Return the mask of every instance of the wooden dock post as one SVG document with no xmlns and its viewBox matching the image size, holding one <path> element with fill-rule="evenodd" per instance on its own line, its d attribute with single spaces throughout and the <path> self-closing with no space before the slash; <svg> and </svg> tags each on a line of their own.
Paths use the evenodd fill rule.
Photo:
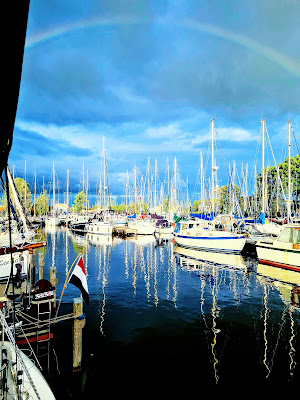
<svg viewBox="0 0 300 400">
<path fill-rule="evenodd" d="M 43 273 L 44 261 L 44 257 L 42 253 L 39 253 L 39 280 L 43 279 Z"/>
<path fill-rule="evenodd" d="M 73 298 L 73 315 L 74 319 L 73 326 L 73 371 L 80 371 L 81 367 L 82 353 L 82 330 L 85 325 L 85 317 L 83 313 L 83 300 L 80 296 L 79 298 Z"/>
<path fill-rule="evenodd" d="M 55 266 L 51 266 L 50 269 L 50 282 L 53 287 L 56 287 L 57 283 L 58 283 L 58 279 L 56 277 L 56 268 Z M 54 291 L 54 298 L 53 307 L 56 308 L 56 291 Z"/>
<path fill-rule="evenodd" d="M 31 281 L 30 283 L 34 285 L 36 281 L 36 252 L 37 251 L 33 250 L 33 254 L 31 268 L 32 273 L 31 277 Z"/>
</svg>

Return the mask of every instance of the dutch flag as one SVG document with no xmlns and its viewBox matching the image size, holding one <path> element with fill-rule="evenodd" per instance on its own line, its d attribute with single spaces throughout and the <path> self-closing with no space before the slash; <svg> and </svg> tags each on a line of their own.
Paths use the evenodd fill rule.
<svg viewBox="0 0 300 400">
<path fill-rule="evenodd" d="M 81 255 L 74 269 L 69 280 L 70 284 L 71 283 L 80 289 L 83 298 L 87 305 L 89 304 L 89 295 L 87 283 L 87 279 L 85 270 L 82 257 Z"/>
</svg>

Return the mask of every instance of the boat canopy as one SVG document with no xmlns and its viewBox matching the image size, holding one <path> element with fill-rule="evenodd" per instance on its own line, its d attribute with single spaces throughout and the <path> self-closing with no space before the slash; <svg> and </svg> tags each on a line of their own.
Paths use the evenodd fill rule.
<svg viewBox="0 0 300 400">
<path fill-rule="evenodd" d="M 214 219 L 214 212 L 209 213 L 211 214 L 200 213 L 202 214 L 195 213 L 191 213 L 190 216 L 193 218 L 197 218 L 205 220 L 209 220 L 210 221 Z"/>
<path fill-rule="evenodd" d="M 136 214 L 135 212 L 132 216 L 128 216 L 128 218 L 134 218 L 132 219 L 136 218 Z"/>
</svg>

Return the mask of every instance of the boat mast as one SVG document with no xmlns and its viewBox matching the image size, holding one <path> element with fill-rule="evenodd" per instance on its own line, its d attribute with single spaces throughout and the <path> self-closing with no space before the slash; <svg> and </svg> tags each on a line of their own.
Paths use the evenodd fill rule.
<svg viewBox="0 0 300 400">
<path fill-rule="evenodd" d="M 27 193 L 26 186 L 27 188 L 26 177 L 26 159 L 25 162 L 25 183 L 24 187 L 25 199 L 25 215 L 27 215 Z"/>
<path fill-rule="evenodd" d="M 262 209 L 262 213 L 265 213 L 265 170 L 264 172 L 265 156 L 264 152 L 265 148 L 265 120 L 261 120 L 262 130 Z"/>
<path fill-rule="evenodd" d="M 154 168 L 154 212 L 156 212 L 157 200 L 157 159 L 155 159 Z"/>
<path fill-rule="evenodd" d="M 136 164 L 134 167 L 134 211 L 136 214 L 137 206 L 137 192 L 136 177 Z"/>
<path fill-rule="evenodd" d="M 168 202 L 170 205 L 170 175 L 169 162 L 169 158 L 167 155 L 167 179 L 168 195 Z M 168 207 L 169 209 L 169 206 Z"/>
<path fill-rule="evenodd" d="M 204 207 L 204 179 L 203 162 L 203 156 L 202 151 L 201 149 L 200 156 L 200 167 L 201 191 L 201 203 L 200 201 L 201 206 L 201 210 L 203 213 Z M 198 210 L 199 212 L 199 209 Z"/>
<path fill-rule="evenodd" d="M 125 210 L 127 215 L 128 209 L 128 199 L 129 191 L 128 187 L 129 181 L 129 176 L 128 169 L 126 173 L 126 177 L 125 194 Z"/>
<path fill-rule="evenodd" d="M 35 169 L 34 176 L 34 219 L 36 215 L 36 171 Z"/>
<path fill-rule="evenodd" d="M 286 222 L 290 223 L 291 219 L 291 122 L 289 119 L 288 124 L 288 199 L 287 203 L 288 213 L 288 221 Z"/>
<path fill-rule="evenodd" d="M 86 199 L 86 214 L 87 216 L 88 204 L 88 171 L 87 169 L 87 173 L 86 177 L 87 175 L 86 182 L 86 191 L 85 189 L 86 193 L 85 197 Z"/>
<path fill-rule="evenodd" d="M 236 164 L 234 160 L 233 161 L 232 177 L 232 181 L 231 194 L 232 194 L 231 201 L 231 214 L 233 214 L 234 213 L 235 203 L 234 189 L 235 185 L 236 166 Z"/>
<path fill-rule="evenodd" d="M 246 211 L 248 207 L 248 162 L 246 163 L 245 178 L 245 201 L 246 199 L 245 204 L 244 211 Z"/>
<path fill-rule="evenodd" d="M 55 215 L 55 174 L 54 161 L 53 164 L 53 205 L 52 214 L 54 218 Z"/>
<path fill-rule="evenodd" d="M 190 212 L 189 205 L 189 201 L 188 186 L 188 177 L 187 175 L 186 182 L 186 193 L 187 199 L 186 197 L 187 205 L 187 214 L 191 213 Z"/>
<path fill-rule="evenodd" d="M 69 201 L 69 169 L 67 169 L 67 195 L 66 199 L 67 207 L 67 211 L 68 213 Z"/>
<path fill-rule="evenodd" d="M 212 170 L 211 175 L 211 198 L 212 208 L 212 212 L 214 212 L 214 166 L 215 168 L 214 163 L 214 119 L 211 119 L 211 166 Z"/>
<path fill-rule="evenodd" d="M 147 173 L 147 200 L 148 212 L 151 208 L 151 176 L 150 176 L 151 174 L 150 169 L 151 171 L 150 161 L 150 157 L 148 157 L 147 170 L 146 175 Z"/>
<path fill-rule="evenodd" d="M 103 171 L 103 210 L 106 206 L 106 199 L 105 192 L 106 188 L 105 171 L 106 170 L 105 165 L 105 136 L 103 136 L 103 148 L 102 153 Z"/>
<path fill-rule="evenodd" d="M 174 169 L 173 167 L 174 171 L 174 204 L 175 212 L 176 214 L 177 202 L 177 186 L 176 188 L 177 184 L 177 164 L 176 155 L 174 158 Z"/>
</svg>

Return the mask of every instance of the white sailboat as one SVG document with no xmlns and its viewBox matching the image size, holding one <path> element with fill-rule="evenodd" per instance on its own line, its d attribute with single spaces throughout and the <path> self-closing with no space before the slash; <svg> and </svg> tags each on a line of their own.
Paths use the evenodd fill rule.
<svg viewBox="0 0 300 400">
<path fill-rule="evenodd" d="M 19 251 L 15 252 L 11 255 L 10 253 L 0 255 L 0 281 L 7 281 L 11 275 L 11 257 L 13 262 L 13 276 L 15 276 L 18 272 L 20 279 L 24 279 L 27 275 L 28 270 L 29 272 L 30 258 L 28 249 L 23 251 Z"/>
<path fill-rule="evenodd" d="M 277 267 L 300 272 L 300 223 L 295 223 L 293 224 L 289 224 L 283 227 L 281 234 L 273 241 L 261 240 L 256 243 L 256 249 L 259 261 L 262 264 L 272 265 Z M 288 141 L 289 145 L 288 158 L 288 200 L 286 201 L 288 209 L 288 222 L 291 222 L 291 162 L 290 141 L 291 121 L 288 121 Z"/>
<path fill-rule="evenodd" d="M 204 221 L 201 225 L 203 226 L 197 226 L 183 230 L 181 225 L 184 223 L 178 222 L 174 232 L 175 242 L 181 246 L 201 250 L 222 252 L 227 253 L 240 253 L 243 249 L 247 240 L 244 235 L 235 234 L 231 232 L 221 231 L 215 231 L 212 227 L 206 226 Z M 214 153 L 214 119 L 211 119 L 211 126 L 212 168 L 211 191 L 212 211 L 214 211 L 214 203 L 215 193 L 214 189 L 215 175 L 217 168 L 215 164 Z"/>
<path fill-rule="evenodd" d="M 0 311 L 0 317 L 2 328 L 3 338 L 4 336 L 4 331 L 8 339 L 0 341 L 0 357 L 1 383 L 0 390 L 1 398 L 6 399 L 14 399 L 55 400 L 53 393 L 44 377 L 34 362 L 29 359 L 18 347 L 15 342 L 13 335 L 2 311 Z"/>
<path fill-rule="evenodd" d="M 96 219 L 93 219 L 87 224 L 86 229 L 87 233 L 93 234 L 106 235 L 112 235 L 113 231 L 113 226 L 110 220 L 110 219 L 105 220 L 101 220 L 94 218 Z"/>
<path fill-rule="evenodd" d="M 264 215 L 265 217 L 266 207 L 266 197 L 267 197 L 265 180 L 265 133 L 266 127 L 265 120 L 261 120 L 262 132 L 262 205 L 261 216 L 263 220 L 261 224 L 256 224 L 255 228 L 261 233 L 264 234 L 274 235 L 278 236 L 281 232 L 282 230 L 282 226 L 276 223 L 265 220 Z"/>
<path fill-rule="evenodd" d="M 45 223 L 46 225 L 55 226 L 59 226 L 60 224 L 60 219 L 56 216 L 55 211 L 55 184 L 56 186 L 55 174 L 54 161 L 53 164 L 53 172 L 52 170 L 53 178 L 53 191 L 52 210 L 52 215 L 47 217 L 46 216 Z"/>
</svg>

